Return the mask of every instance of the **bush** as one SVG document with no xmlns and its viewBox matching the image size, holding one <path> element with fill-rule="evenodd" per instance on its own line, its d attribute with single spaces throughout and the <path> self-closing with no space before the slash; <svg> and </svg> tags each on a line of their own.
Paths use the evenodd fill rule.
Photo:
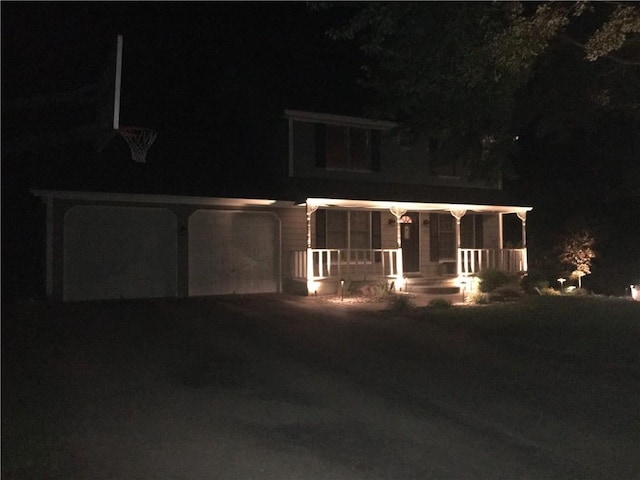
<svg viewBox="0 0 640 480">
<path fill-rule="evenodd" d="M 358 288 L 356 292 L 363 296 L 372 298 L 381 301 L 388 297 L 392 294 L 389 283 L 385 281 L 382 281 L 375 284 L 368 283 Z"/>
<path fill-rule="evenodd" d="M 561 292 L 553 288 L 549 287 L 544 287 L 546 288 L 537 288 L 536 290 L 540 295 L 545 296 L 557 296 L 561 295 Z"/>
<path fill-rule="evenodd" d="M 490 303 L 489 295 L 486 293 L 478 292 L 475 292 L 468 294 L 465 298 L 466 303 L 473 304 L 486 304 Z"/>
<path fill-rule="evenodd" d="M 479 286 L 480 291 L 486 293 L 490 292 L 501 286 L 505 285 L 509 282 L 508 278 L 505 273 L 497 270 L 484 270 L 479 273 L 478 277 L 480 281 Z"/>
<path fill-rule="evenodd" d="M 539 289 L 549 288 L 550 284 L 547 277 L 544 273 L 540 272 L 530 271 L 529 273 L 523 276 L 520 282 L 520 286 L 524 292 L 531 294 L 537 293 L 536 288 Z"/>
<path fill-rule="evenodd" d="M 489 294 L 490 301 L 505 301 L 517 299 L 523 297 L 523 292 L 519 288 L 508 286 L 503 286 L 495 289 Z"/>
<path fill-rule="evenodd" d="M 410 297 L 406 295 L 392 295 L 389 300 L 389 307 L 392 311 L 397 312 L 404 312 L 414 307 L 414 305 Z"/>
<path fill-rule="evenodd" d="M 591 296 L 592 294 L 589 290 L 582 288 L 575 288 L 569 289 L 569 287 L 566 291 L 567 296 L 568 295 L 575 296 Z"/>
<path fill-rule="evenodd" d="M 440 298 L 435 298 L 429 301 L 428 306 L 434 308 L 450 308 L 452 305 L 450 301 L 446 299 L 442 298 L 438 297 Z"/>
</svg>

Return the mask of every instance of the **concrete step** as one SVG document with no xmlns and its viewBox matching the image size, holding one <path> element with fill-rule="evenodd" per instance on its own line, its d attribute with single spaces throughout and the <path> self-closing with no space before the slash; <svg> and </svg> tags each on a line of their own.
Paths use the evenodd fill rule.
<svg viewBox="0 0 640 480">
<path fill-rule="evenodd" d="M 408 285 L 407 291 L 410 293 L 419 293 L 441 295 L 455 294 L 460 293 L 460 287 L 452 286 L 436 286 L 414 285 Z"/>
<path fill-rule="evenodd" d="M 455 284 L 455 279 L 451 278 L 433 277 L 409 277 L 407 280 L 407 291 L 417 293 L 436 294 L 443 295 L 460 293 L 460 287 Z"/>
</svg>

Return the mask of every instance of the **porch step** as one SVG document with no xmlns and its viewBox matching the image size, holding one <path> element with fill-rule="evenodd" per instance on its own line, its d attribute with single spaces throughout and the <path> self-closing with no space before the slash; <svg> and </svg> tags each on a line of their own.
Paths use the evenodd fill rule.
<svg viewBox="0 0 640 480">
<path fill-rule="evenodd" d="M 460 293 L 460 287 L 455 284 L 455 279 L 451 278 L 434 277 L 410 277 L 406 279 L 407 281 L 407 292 L 441 295 L 455 294 Z"/>
<path fill-rule="evenodd" d="M 434 286 L 412 286 L 412 285 L 408 287 L 408 293 L 419 293 L 439 295 L 444 295 L 455 294 L 460 293 L 460 287 L 448 286 L 440 286 L 442 287 Z"/>
</svg>

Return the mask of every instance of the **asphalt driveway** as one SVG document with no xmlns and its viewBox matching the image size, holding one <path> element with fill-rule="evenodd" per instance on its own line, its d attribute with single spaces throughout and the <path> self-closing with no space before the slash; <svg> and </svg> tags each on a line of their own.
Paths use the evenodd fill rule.
<svg viewBox="0 0 640 480">
<path fill-rule="evenodd" d="M 99 302 L 53 306 L 29 305 L 8 313 L 22 321 L 3 325 L 2 478 L 153 479 L 359 479 L 398 478 L 473 479 L 636 478 L 640 475 L 638 404 L 639 381 L 635 371 L 585 368 L 553 358 L 534 356 L 497 345 L 463 328 L 451 328 L 422 316 L 394 314 L 375 305 L 344 305 L 311 298 L 260 295 L 175 301 Z"/>
</svg>

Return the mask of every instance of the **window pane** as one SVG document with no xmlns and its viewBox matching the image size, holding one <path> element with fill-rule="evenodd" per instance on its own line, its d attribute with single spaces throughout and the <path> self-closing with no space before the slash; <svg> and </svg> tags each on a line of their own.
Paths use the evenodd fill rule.
<svg viewBox="0 0 640 480">
<path fill-rule="evenodd" d="M 351 211 L 350 214 L 351 240 L 351 249 L 369 249 L 371 245 L 370 240 L 370 212 L 355 211 Z"/>
<path fill-rule="evenodd" d="M 371 170 L 371 144 L 370 131 L 368 130 L 356 128 L 350 128 L 350 168 L 360 170 Z"/>
<path fill-rule="evenodd" d="M 476 248 L 475 243 L 475 215 L 471 214 L 468 214 L 461 218 L 461 248 Z"/>
<path fill-rule="evenodd" d="M 348 167 L 347 138 L 347 129 L 344 127 L 326 125 L 326 142 L 325 146 L 326 150 L 326 168 L 340 168 L 344 169 Z"/>
<path fill-rule="evenodd" d="M 331 210 L 327 210 L 327 216 L 326 221 L 327 227 L 327 248 L 347 248 L 347 236 L 348 230 L 347 215 L 348 211 Z"/>
</svg>

